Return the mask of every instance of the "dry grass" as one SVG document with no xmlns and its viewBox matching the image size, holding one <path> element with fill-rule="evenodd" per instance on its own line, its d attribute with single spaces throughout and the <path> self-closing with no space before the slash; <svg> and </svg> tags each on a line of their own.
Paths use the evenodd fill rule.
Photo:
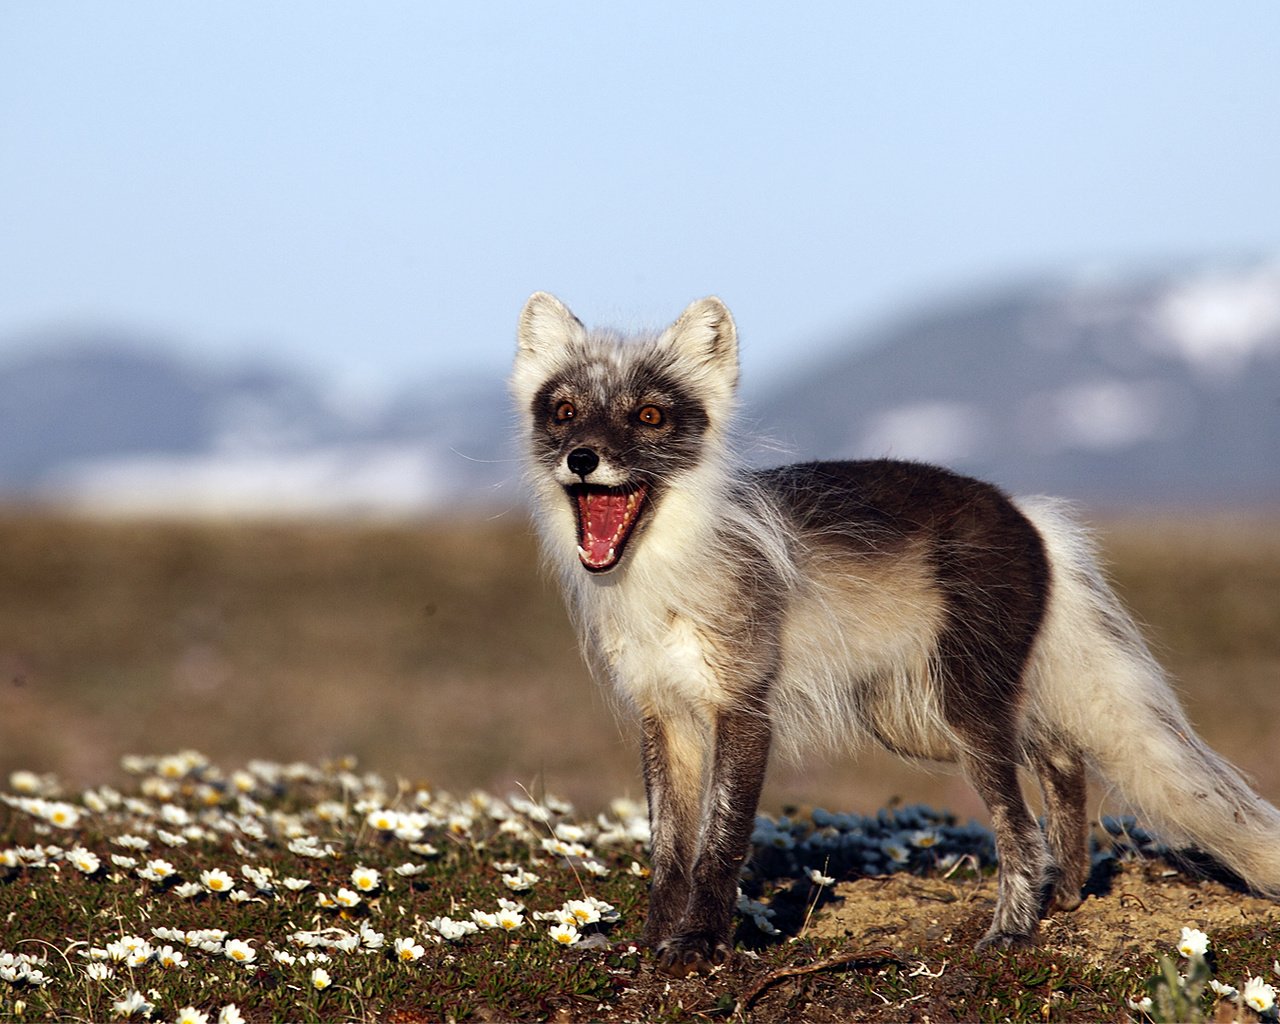
<svg viewBox="0 0 1280 1024">
<path fill-rule="evenodd" d="M 13 513 L 0 519 L 0 770 L 56 771 L 72 784 L 106 782 L 121 755 L 194 747 L 225 763 L 258 757 L 315 761 L 351 752 L 372 769 L 459 791 L 477 786 L 507 793 L 518 783 L 565 795 L 587 808 L 640 790 L 634 743 L 584 669 L 557 594 L 539 574 L 528 530 L 510 522 L 439 522 L 411 525 L 94 521 Z M 1104 535 L 1116 579 L 1180 683 L 1192 715 L 1210 742 L 1254 775 L 1268 797 L 1280 796 L 1280 533 L 1271 522 L 1219 520 L 1115 523 Z M 895 796 L 981 813 L 965 784 L 865 751 L 854 763 L 776 768 L 764 804 L 807 803 L 870 811 Z"/>
</svg>

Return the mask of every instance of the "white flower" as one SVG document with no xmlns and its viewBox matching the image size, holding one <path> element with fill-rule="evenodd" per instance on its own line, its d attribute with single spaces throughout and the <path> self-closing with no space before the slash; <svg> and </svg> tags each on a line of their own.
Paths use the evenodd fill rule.
<svg viewBox="0 0 1280 1024">
<path fill-rule="evenodd" d="M 380 874 L 377 870 L 358 865 L 351 873 L 351 880 L 354 887 L 362 892 L 371 892 L 380 886 Z"/>
<path fill-rule="evenodd" d="M 256 957 L 256 950 L 246 942 L 233 939 L 225 942 L 224 954 L 227 958 L 239 963 L 247 965 L 253 962 Z"/>
<path fill-rule="evenodd" d="M 497 915 L 476 910 L 471 911 L 471 917 L 477 926 L 488 929 L 497 928 L 498 924 Z"/>
<path fill-rule="evenodd" d="M 66 858 L 77 870 L 87 875 L 91 875 L 98 871 L 101 866 L 101 861 L 96 854 L 82 847 L 76 847 L 69 851 Z"/>
<path fill-rule="evenodd" d="M 562 923 L 578 926 L 599 922 L 601 916 L 598 908 L 591 902 L 584 900 L 570 900 L 563 905 L 560 912 Z"/>
<path fill-rule="evenodd" d="M 393 810 L 385 809 L 375 809 L 366 816 L 366 824 L 377 830 L 387 832 L 394 832 L 399 826 L 399 814 Z"/>
<path fill-rule="evenodd" d="M 890 859 L 893 863 L 898 865 L 905 864 L 910 860 L 910 852 L 908 848 L 900 842 L 891 840 L 882 843 L 882 850 Z"/>
<path fill-rule="evenodd" d="M 807 868 L 806 872 L 811 882 L 815 885 L 822 887 L 833 885 L 835 881 L 834 877 L 827 876 L 812 868 Z"/>
<path fill-rule="evenodd" d="M 414 962 L 423 956 L 425 951 L 423 946 L 415 942 L 413 938 L 400 938 L 395 941 L 394 948 L 396 958 L 402 962 Z"/>
<path fill-rule="evenodd" d="M 106 962 L 95 961 L 88 964 L 85 971 L 86 975 L 90 980 L 97 981 L 103 981 L 108 980 L 114 976 L 114 972 Z"/>
<path fill-rule="evenodd" d="M 188 899 L 192 898 L 204 892 L 203 886 L 196 882 L 184 882 L 174 887 L 172 891 L 176 895 L 181 898 Z"/>
<path fill-rule="evenodd" d="M 1181 955 L 1185 957 L 1203 957 L 1207 951 L 1209 940 L 1207 934 L 1200 930 L 1188 927 L 1182 927 L 1178 948 Z"/>
<path fill-rule="evenodd" d="M 360 947 L 361 943 L 360 937 L 354 933 L 346 933 L 331 942 L 331 947 L 345 953 L 353 953 Z"/>
<path fill-rule="evenodd" d="M 394 873 L 400 877 L 413 877 L 428 871 L 428 865 L 416 864 L 407 862 L 392 869 Z"/>
<path fill-rule="evenodd" d="M 138 876 L 146 880 L 158 883 L 162 883 L 176 872 L 173 865 L 162 859 L 154 859 L 149 861 L 142 867 L 137 869 Z"/>
<path fill-rule="evenodd" d="M 1131 999 L 1127 1000 L 1129 1008 L 1136 1011 L 1149 1014 L 1153 1008 L 1153 1000 L 1148 995 L 1136 1001 Z"/>
<path fill-rule="evenodd" d="M 241 874 L 248 881 L 260 892 L 270 895 L 275 893 L 275 885 L 272 870 L 268 868 L 261 868 L 248 864 L 242 864 L 241 869 Z"/>
<path fill-rule="evenodd" d="M 99 813 L 105 812 L 110 806 L 109 799 L 114 797 L 118 799 L 118 795 L 111 790 L 105 788 L 98 791 L 86 791 L 83 795 L 83 803 L 89 810 Z"/>
<path fill-rule="evenodd" d="M 139 991 L 133 989 L 121 999 L 113 1003 L 112 1014 L 118 1017 L 131 1017 L 139 1014 L 148 1015 L 154 1010 L 154 1006 L 145 999 Z"/>
<path fill-rule="evenodd" d="M 1239 994 L 1238 990 L 1232 986 L 1224 984 L 1215 979 L 1210 979 L 1208 983 L 1211 990 L 1220 998 L 1236 999 Z"/>
<path fill-rule="evenodd" d="M 188 962 L 180 951 L 169 945 L 165 945 L 155 953 L 157 963 L 163 968 L 180 968 L 188 966 Z"/>
<path fill-rule="evenodd" d="M 222 942 L 227 938 L 228 932 L 218 929 L 194 929 L 186 932 L 183 940 L 188 946 L 201 948 L 209 951 L 216 952 L 221 948 Z"/>
<path fill-rule="evenodd" d="M 9 776 L 9 785 L 14 791 L 28 795 L 37 795 L 45 788 L 39 775 L 34 772 L 26 770 L 16 770 Z"/>
<path fill-rule="evenodd" d="M 316 967 L 312 972 L 310 978 L 312 987 L 318 991 L 322 991 L 331 985 L 331 978 L 328 972 L 323 968 Z"/>
<path fill-rule="evenodd" d="M 478 932 L 478 927 L 473 921 L 456 921 L 447 917 L 437 917 L 428 922 L 428 926 L 437 932 L 440 936 L 449 941 L 457 941 L 466 936 Z"/>
<path fill-rule="evenodd" d="M 231 1003 L 224 1006 L 220 1011 L 217 1020 L 217 1024 L 245 1024 L 244 1018 L 235 1003 Z"/>
<path fill-rule="evenodd" d="M 345 908 L 351 908 L 360 904 L 361 898 L 359 894 L 349 889 L 343 888 L 339 888 L 334 897 L 335 904 Z"/>
<path fill-rule="evenodd" d="M 125 962 L 130 966 L 138 966 L 150 958 L 153 952 L 153 948 L 147 940 L 139 936 L 125 935 L 119 939 L 107 944 L 106 949 L 108 958 L 117 962 Z"/>
<path fill-rule="evenodd" d="M 131 834 L 124 834 L 112 840 L 113 843 L 122 847 L 140 852 L 147 850 L 149 847 L 149 841 L 142 837 Z"/>
<path fill-rule="evenodd" d="M 59 828 L 72 829 L 78 824 L 81 813 L 75 806 L 61 802 L 51 802 L 45 805 L 42 816 L 47 822 Z"/>
<path fill-rule="evenodd" d="M 515 892 L 524 892 L 529 890 L 540 880 L 539 876 L 531 872 L 523 870 L 518 870 L 512 873 L 503 875 L 502 879 L 507 888 Z"/>
<path fill-rule="evenodd" d="M 1266 983 L 1259 977 L 1254 977 L 1247 980 L 1242 993 L 1242 997 L 1245 1003 L 1260 1013 L 1266 1011 L 1275 1005 L 1276 991 L 1271 985 Z"/>
<path fill-rule="evenodd" d="M 208 1024 L 208 1015 L 192 1006 L 188 1006 L 179 1010 L 174 1022 L 174 1024 Z"/>
<path fill-rule="evenodd" d="M 284 887 L 292 892 L 296 892 L 306 888 L 311 884 L 309 880 L 292 877 L 289 877 L 282 880 Z"/>
<path fill-rule="evenodd" d="M 547 852 L 557 856 L 580 858 L 586 858 L 589 854 L 589 850 L 584 846 L 578 843 L 563 841 L 565 840 L 547 838 L 541 841 L 542 848 Z"/>
<path fill-rule="evenodd" d="M 221 869 L 203 870 L 200 875 L 200 882 L 208 891 L 217 894 L 229 892 L 234 886 L 234 881 L 230 875 Z"/>
<path fill-rule="evenodd" d="M 553 941 L 562 945 L 569 946 L 579 941 L 580 935 L 577 928 L 572 925 L 563 923 L 551 927 L 548 934 Z"/>
<path fill-rule="evenodd" d="M 322 859 L 332 855 L 332 848 L 324 844 L 317 838 L 313 836 L 304 836 L 290 840 L 287 848 L 296 855 L 316 859 Z"/>
<path fill-rule="evenodd" d="M 524 923 L 524 919 L 521 913 L 516 910 L 504 908 L 498 912 L 495 916 L 497 920 L 497 926 L 508 932 L 513 931 L 521 927 Z"/>
<path fill-rule="evenodd" d="M 159 808 L 159 814 L 162 821 L 171 826 L 180 827 L 190 824 L 191 818 L 190 813 L 183 808 L 174 804 L 166 803 Z"/>
</svg>

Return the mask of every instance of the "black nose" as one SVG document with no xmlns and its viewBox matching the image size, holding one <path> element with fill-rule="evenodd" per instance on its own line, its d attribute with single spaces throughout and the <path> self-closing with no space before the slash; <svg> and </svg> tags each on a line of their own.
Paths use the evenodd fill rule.
<svg viewBox="0 0 1280 1024">
<path fill-rule="evenodd" d="M 569 453 L 566 460 L 569 471 L 583 479 L 596 469 L 599 464 L 599 459 L 595 452 L 587 448 L 577 448 Z"/>
</svg>

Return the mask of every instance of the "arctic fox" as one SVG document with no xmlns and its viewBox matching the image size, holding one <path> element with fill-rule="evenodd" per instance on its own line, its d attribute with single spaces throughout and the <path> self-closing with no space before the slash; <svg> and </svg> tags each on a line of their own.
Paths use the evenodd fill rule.
<svg viewBox="0 0 1280 1024">
<path fill-rule="evenodd" d="M 558 299 L 537 292 L 521 312 L 511 389 L 518 404 L 545 557 L 558 573 L 585 652 L 641 721 L 644 775 L 652 828 L 652 894 L 644 935 L 665 972 L 681 975 L 715 965 L 728 956 L 735 894 L 773 741 L 798 752 L 850 748 L 866 736 L 905 756 L 957 762 L 990 810 L 999 860 L 998 901 L 982 946 L 1006 947 L 1031 941 L 1043 911 L 1077 907 L 1087 872 L 1086 776 L 1091 772 L 1110 784 L 1173 842 L 1195 843 L 1264 894 L 1280 897 L 1280 814 L 1198 739 L 1131 619 L 1103 579 L 1089 535 L 1050 499 L 1011 500 L 995 487 L 936 467 L 900 461 L 815 462 L 754 471 L 735 461 L 728 436 L 739 376 L 736 329 L 728 309 L 715 297 L 694 302 L 662 333 L 632 338 L 586 328 Z M 1028 767 L 1043 789 L 1048 825 L 1043 833 L 1019 792 L 1018 766 Z"/>
</svg>

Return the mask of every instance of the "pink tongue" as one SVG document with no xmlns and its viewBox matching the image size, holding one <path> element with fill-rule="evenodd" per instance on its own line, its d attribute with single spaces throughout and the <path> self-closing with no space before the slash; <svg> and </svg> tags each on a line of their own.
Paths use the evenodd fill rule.
<svg viewBox="0 0 1280 1024">
<path fill-rule="evenodd" d="M 637 496 L 618 493 L 587 492 L 578 495 L 581 530 L 580 542 L 583 560 L 593 566 L 608 566 L 616 557 L 616 550 L 626 535 L 632 516 L 634 505 L 629 506 L 629 502 L 635 502 Z"/>
</svg>

